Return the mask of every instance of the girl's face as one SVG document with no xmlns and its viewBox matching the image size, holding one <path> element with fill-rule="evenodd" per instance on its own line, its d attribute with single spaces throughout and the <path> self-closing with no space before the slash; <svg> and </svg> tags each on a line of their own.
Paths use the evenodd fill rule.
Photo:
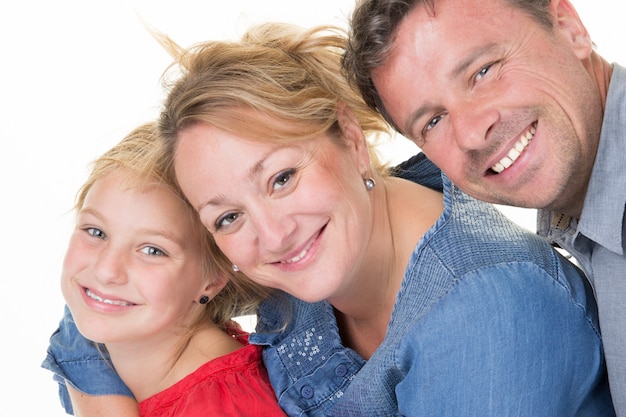
<svg viewBox="0 0 626 417">
<path fill-rule="evenodd" d="M 371 229 L 371 199 L 362 181 L 369 167 L 369 157 L 363 136 L 346 138 L 345 146 L 326 136 L 304 141 L 278 144 L 251 140 L 206 124 L 197 124 L 180 133 L 175 163 L 177 177 L 186 196 L 198 211 L 203 224 L 207 227 L 226 256 L 254 281 L 262 285 L 280 289 L 306 301 L 317 301 L 347 295 L 362 264 Z"/>
<path fill-rule="evenodd" d="M 206 294 L 207 283 L 201 262 L 203 254 L 187 210 L 181 201 L 168 189 L 158 186 L 147 188 L 129 188 L 124 171 L 109 174 L 95 182 L 89 191 L 77 219 L 76 227 L 71 237 L 64 261 L 62 275 L 62 291 L 81 333 L 89 339 L 107 344 L 140 340 L 157 341 L 170 335 L 200 312 L 196 301 L 202 294 Z"/>
</svg>

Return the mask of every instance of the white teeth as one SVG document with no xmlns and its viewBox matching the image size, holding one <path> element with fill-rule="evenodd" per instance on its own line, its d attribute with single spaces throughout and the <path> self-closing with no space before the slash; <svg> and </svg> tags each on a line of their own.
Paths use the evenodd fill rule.
<svg viewBox="0 0 626 417">
<path fill-rule="evenodd" d="M 101 302 L 105 304 L 123 306 L 130 306 L 134 304 L 125 301 L 119 300 L 115 300 L 105 299 L 93 293 L 88 289 L 85 290 L 87 296 L 99 302 Z"/>
<path fill-rule="evenodd" d="M 514 148 L 510 150 L 507 156 L 513 161 L 515 161 L 520 155 L 520 151 L 519 151 L 515 148 Z"/>
<path fill-rule="evenodd" d="M 504 157 L 500 162 L 504 168 L 505 169 L 511 166 L 514 161 L 511 159 L 507 157 Z"/>
<path fill-rule="evenodd" d="M 528 145 L 532 139 L 536 131 L 535 123 L 533 124 L 529 130 L 520 136 L 520 137 L 508 154 L 497 163 L 490 168 L 494 171 L 499 174 L 500 173 L 512 165 L 519 157 L 524 150 Z"/>
<path fill-rule="evenodd" d="M 311 241 L 298 255 L 288 260 L 284 260 L 279 263 L 286 263 L 288 264 L 297 262 L 303 258 L 305 256 L 312 245 L 314 241 Z"/>
</svg>

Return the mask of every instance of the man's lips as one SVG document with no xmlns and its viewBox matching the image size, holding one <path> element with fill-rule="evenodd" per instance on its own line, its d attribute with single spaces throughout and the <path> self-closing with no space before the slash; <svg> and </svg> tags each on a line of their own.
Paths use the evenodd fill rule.
<svg viewBox="0 0 626 417">
<path fill-rule="evenodd" d="M 535 135 L 536 131 L 537 122 L 535 121 L 529 128 L 528 130 L 521 134 L 518 140 L 514 144 L 512 148 L 508 151 L 507 155 L 491 167 L 491 170 L 497 174 L 501 173 L 508 168 L 517 160 L 527 147 Z"/>
</svg>

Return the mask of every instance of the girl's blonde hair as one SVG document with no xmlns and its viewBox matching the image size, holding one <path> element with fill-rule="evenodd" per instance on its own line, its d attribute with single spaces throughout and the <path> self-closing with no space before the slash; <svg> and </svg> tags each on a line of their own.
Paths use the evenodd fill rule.
<svg viewBox="0 0 626 417">
<path fill-rule="evenodd" d="M 339 139 L 341 133 L 337 120 L 337 109 L 340 102 L 345 103 L 355 115 L 368 139 L 389 132 L 389 127 L 379 114 L 368 107 L 357 92 L 351 87 L 341 72 L 341 58 L 346 45 L 346 34 L 340 28 L 325 26 L 304 30 L 291 24 L 267 23 L 250 28 L 239 42 L 211 41 L 198 44 L 184 50 L 165 35 L 153 34 L 175 59 L 163 80 L 168 93 L 159 122 L 160 134 L 166 142 L 166 152 L 173 158 L 176 148 L 177 135 L 186 128 L 197 123 L 206 123 L 236 134 L 258 140 L 277 141 L 305 140 L 325 133 Z M 374 150 L 370 147 L 373 168 L 382 172 L 383 168 Z M 166 79 L 174 70 L 178 71 L 171 83 Z"/>
<path fill-rule="evenodd" d="M 257 304 L 269 294 L 269 290 L 245 278 L 242 274 L 233 272 L 231 264 L 218 248 L 211 235 L 202 224 L 196 212 L 184 197 L 172 175 L 172 171 L 165 153 L 164 142 L 158 138 L 156 123 L 147 123 L 135 129 L 120 142 L 93 162 L 90 175 L 77 194 L 75 208 L 78 212 L 83 206 L 88 193 L 96 181 L 110 174 L 122 170 L 129 175 L 124 184 L 132 188 L 165 187 L 180 199 L 193 226 L 194 234 L 190 239 L 195 239 L 200 243 L 205 255 L 203 259 L 203 271 L 209 279 L 226 276 L 229 281 L 220 293 L 207 304 L 201 306 L 204 310 L 203 315 L 189 329 L 191 335 L 209 319 L 223 328 L 232 326 L 231 319 L 237 316 L 255 313 Z"/>
</svg>

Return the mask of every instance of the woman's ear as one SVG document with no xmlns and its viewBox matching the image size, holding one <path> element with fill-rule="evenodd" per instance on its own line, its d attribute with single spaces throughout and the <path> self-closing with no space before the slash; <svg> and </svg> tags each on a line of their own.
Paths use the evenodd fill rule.
<svg viewBox="0 0 626 417">
<path fill-rule="evenodd" d="M 337 106 L 337 120 L 343 136 L 346 140 L 346 144 L 355 149 L 357 156 L 359 165 L 364 175 L 370 168 L 370 164 L 371 164 L 368 145 L 362 128 L 358 120 L 350 108 L 343 102 L 339 102 Z"/>
</svg>

